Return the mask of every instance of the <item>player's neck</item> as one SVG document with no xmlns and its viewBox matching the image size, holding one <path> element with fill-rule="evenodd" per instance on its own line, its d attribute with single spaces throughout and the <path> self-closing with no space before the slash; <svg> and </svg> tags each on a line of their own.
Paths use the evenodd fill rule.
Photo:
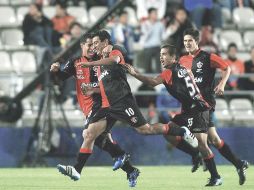
<svg viewBox="0 0 254 190">
<path fill-rule="evenodd" d="M 200 49 L 201 48 L 198 48 L 194 50 L 191 52 L 189 52 L 190 55 L 194 57 L 199 53 Z"/>
</svg>

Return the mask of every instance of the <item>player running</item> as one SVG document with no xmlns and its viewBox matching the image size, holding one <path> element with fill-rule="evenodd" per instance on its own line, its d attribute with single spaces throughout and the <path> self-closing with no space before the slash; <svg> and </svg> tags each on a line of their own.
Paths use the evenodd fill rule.
<svg viewBox="0 0 254 190">
<path fill-rule="evenodd" d="M 107 122 L 106 118 L 110 117 L 114 120 L 119 120 L 127 123 L 136 129 L 140 133 L 146 135 L 156 135 L 160 134 L 167 135 L 181 136 L 194 147 L 197 147 L 198 143 L 197 139 L 192 134 L 187 127 L 180 127 L 174 123 L 166 124 L 161 124 L 159 123 L 150 125 L 146 122 L 139 109 L 132 95 L 130 87 L 127 80 L 124 68 L 125 63 L 124 58 L 120 51 L 114 50 L 108 55 L 104 55 L 104 58 L 99 61 L 84 63 L 81 64 L 86 67 L 88 66 L 101 65 L 98 69 L 98 77 L 102 100 L 102 107 L 92 118 L 88 127 L 83 133 L 84 141 L 82 145 L 82 148 L 86 149 L 86 153 L 79 157 L 78 162 L 78 170 L 81 171 L 91 154 L 93 149 L 94 142 L 95 138 L 107 129 Z M 93 45 L 98 55 L 103 56 L 103 49 L 110 44 L 110 37 L 109 33 L 103 30 L 94 34 L 93 41 Z M 73 178 L 76 168 L 72 167 L 70 172 L 67 175 Z"/>
<path fill-rule="evenodd" d="M 97 74 L 97 67 L 83 68 L 80 66 L 78 66 L 80 62 L 86 62 L 98 59 L 98 57 L 94 55 L 94 53 L 92 50 L 92 34 L 87 34 L 81 37 L 80 44 L 82 51 L 82 56 L 68 61 L 65 64 L 62 70 L 60 70 L 60 63 L 53 63 L 51 66 L 50 71 L 55 74 L 53 75 L 58 78 L 56 79 L 65 80 L 70 77 L 74 76 L 76 79 L 76 88 L 77 98 L 80 106 L 85 116 L 86 120 L 84 128 L 87 128 L 91 119 L 100 108 L 101 106 L 101 99 L 98 81 Z M 102 134 L 96 138 L 95 143 L 101 149 L 108 152 L 112 157 L 115 161 L 113 168 L 113 171 L 121 167 L 127 174 L 127 176 L 132 176 L 136 174 L 139 170 L 131 165 L 128 160 L 129 160 L 130 155 L 125 153 L 118 144 L 114 143 L 110 134 L 107 131 Z M 67 171 L 69 166 L 64 166 L 59 164 L 58 167 L 59 170 L 65 172 Z M 82 171 L 79 171 L 77 166 L 74 166 L 79 173 L 72 179 L 77 180 L 80 175 L 78 174 Z M 94 93 L 90 95 L 87 95 L 87 89 L 92 88 Z M 133 178 L 128 177 L 129 183 L 135 186 L 135 181 L 133 181 Z M 108 118 L 108 125 L 113 126 L 114 122 Z M 87 150 L 80 148 L 80 155 Z"/>
<path fill-rule="evenodd" d="M 198 145 L 198 149 L 201 153 L 211 175 L 211 179 L 217 179 L 217 186 L 222 184 L 221 178 L 217 171 L 215 163 L 213 158 L 213 154 L 207 143 L 207 134 L 209 118 L 209 111 L 210 107 L 208 103 L 203 99 L 201 94 L 192 77 L 192 72 L 188 73 L 187 69 L 179 64 L 176 60 L 176 48 L 171 45 L 165 45 L 161 47 L 160 58 L 162 66 L 165 70 L 158 76 L 154 78 L 145 76 L 141 74 L 133 67 L 129 65 L 126 66 L 130 74 L 139 80 L 152 86 L 163 84 L 171 95 L 175 97 L 182 105 L 182 112 L 174 117 L 171 122 L 173 122 L 180 126 L 184 125 L 189 127 L 191 131 L 197 138 L 199 142 Z M 209 182 L 206 186 L 210 186 Z"/>
<path fill-rule="evenodd" d="M 231 71 L 229 65 L 220 57 L 215 54 L 206 52 L 199 49 L 198 42 L 199 44 L 199 34 L 198 30 L 192 29 L 187 29 L 184 33 L 184 40 L 183 42 L 188 55 L 182 56 L 180 59 L 180 64 L 184 65 L 187 69 L 191 70 L 194 75 L 195 81 L 200 90 L 202 95 L 207 102 L 214 108 L 210 110 L 209 116 L 209 120 L 208 137 L 209 142 L 213 144 L 215 148 L 217 148 L 221 155 L 223 156 L 235 166 L 239 177 L 239 184 L 243 185 L 246 180 L 246 170 L 249 164 L 246 160 L 240 160 L 231 150 L 228 144 L 225 143 L 223 139 L 220 138 L 217 132 L 212 118 L 214 111 L 216 102 L 215 99 L 215 95 L 224 95 L 224 88 L 229 77 Z M 221 79 L 215 88 L 215 73 L 217 68 L 221 70 Z M 210 179 L 211 185 L 216 184 L 216 180 Z"/>
</svg>

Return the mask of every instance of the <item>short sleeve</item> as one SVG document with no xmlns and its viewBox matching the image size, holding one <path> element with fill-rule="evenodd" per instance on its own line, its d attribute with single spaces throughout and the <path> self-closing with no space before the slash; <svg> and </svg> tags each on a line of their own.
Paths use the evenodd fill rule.
<svg viewBox="0 0 254 190">
<path fill-rule="evenodd" d="M 212 68 L 220 68 L 218 69 L 224 70 L 229 66 L 228 63 L 219 56 L 215 54 L 212 53 L 210 57 L 210 63 Z"/>
<path fill-rule="evenodd" d="M 172 84 L 172 71 L 168 69 L 166 70 L 165 70 L 159 75 L 163 80 L 165 82 L 170 85 Z"/>
<path fill-rule="evenodd" d="M 122 54 L 119 50 L 113 50 L 109 55 L 109 57 L 118 56 L 120 57 L 120 61 L 119 64 L 125 64 L 125 62 L 124 58 Z"/>
</svg>

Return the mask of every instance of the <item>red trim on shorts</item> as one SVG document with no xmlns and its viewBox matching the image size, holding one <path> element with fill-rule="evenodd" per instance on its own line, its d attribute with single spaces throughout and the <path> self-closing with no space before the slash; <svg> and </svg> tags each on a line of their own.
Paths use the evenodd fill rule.
<svg viewBox="0 0 254 190">
<path fill-rule="evenodd" d="M 114 144 L 117 144 L 117 142 L 115 141 L 111 142 Z"/>
<path fill-rule="evenodd" d="M 225 144 L 223 139 L 221 139 L 221 143 L 220 144 L 217 148 L 217 149 L 221 149 L 224 145 Z"/>
<path fill-rule="evenodd" d="M 91 154 L 92 152 L 92 150 L 90 149 L 84 148 L 80 148 L 80 153 L 86 153 Z"/>
<path fill-rule="evenodd" d="M 203 158 L 204 160 L 208 160 L 214 158 L 214 154 L 213 153 L 207 157 Z"/>
</svg>

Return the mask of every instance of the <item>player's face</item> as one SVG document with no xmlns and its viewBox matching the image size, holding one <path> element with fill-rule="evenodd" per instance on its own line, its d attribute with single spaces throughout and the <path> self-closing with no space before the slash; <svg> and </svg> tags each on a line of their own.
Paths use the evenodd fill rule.
<svg viewBox="0 0 254 190">
<path fill-rule="evenodd" d="M 173 56 L 168 53 L 168 49 L 166 48 L 162 48 L 160 52 L 160 60 L 163 68 L 168 68 L 174 64 L 175 58 L 175 56 Z"/>
<path fill-rule="evenodd" d="M 82 52 L 82 56 L 87 56 L 85 57 L 91 58 L 94 54 L 92 47 L 93 46 L 92 39 L 90 38 L 88 38 L 85 43 L 81 43 L 80 45 L 81 45 Z"/>
<path fill-rule="evenodd" d="M 196 41 L 195 40 L 191 35 L 185 35 L 184 38 L 184 45 L 187 52 L 192 54 L 195 53 L 196 50 L 198 50 L 198 42 Z"/>
<path fill-rule="evenodd" d="M 106 39 L 105 41 L 101 41 L 99 37 L 97 36 L 95 36 L 92 41 L 93 41 L 93 51 L 99 55 L 103 54 L 102 53 L 102 51 L 106 46 Z"/>
</svg>

